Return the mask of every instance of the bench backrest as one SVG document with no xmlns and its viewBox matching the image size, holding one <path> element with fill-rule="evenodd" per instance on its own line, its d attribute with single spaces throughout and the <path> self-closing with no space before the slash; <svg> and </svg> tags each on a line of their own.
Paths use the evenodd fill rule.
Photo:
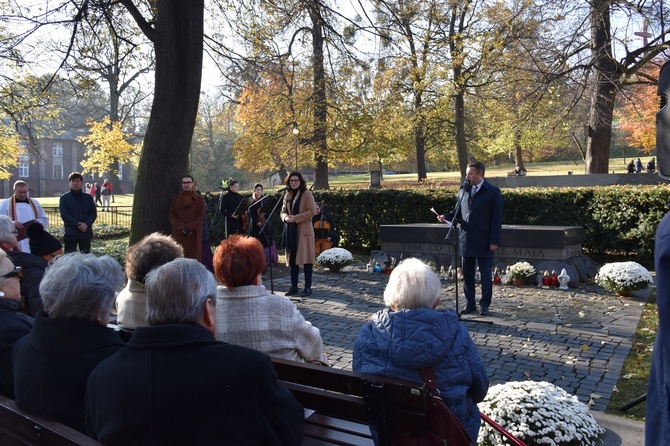
<svg viewBox="0 0 670 446">
<path fill-rule="evenodd" d="M 57 422 L 51 421 L 25 413 L 18 408 L 13 400 L 0 395 L 0 445 L 7 446 L 32 445 L 47 446 L 74 446 L 78 445 L 89 446 L 100 446 L 99 442 L 69 427 Z"/>
<path fill-rule="evenodd" d="M 388 437 L 391 427 L 397 427 L 404 430 L 427 429 L 426 409 L 428 394 L 425 384 L 382 377 L 373 375 L 273 358 L 273 362 L 281 383 L 289 389 L 304 407 L 314 410 L 319 414 L 365 424 L 372 423 L 378 427 L 380 444 L 390 444 Z"/>
</svg>

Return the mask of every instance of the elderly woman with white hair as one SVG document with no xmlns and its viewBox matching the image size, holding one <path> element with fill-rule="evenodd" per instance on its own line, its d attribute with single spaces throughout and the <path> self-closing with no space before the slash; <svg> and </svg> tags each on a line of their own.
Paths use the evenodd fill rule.
<svg viewBox="0 0 670 446">
<path fill-rule="evenodd" d="M 124 277 L 120 265 L 109 256 L 97 257 L 91 254 L 71 253 L 60 257 L 47 270 L 39 286 L 45 309 L 36 314 L 32 332 L 15 343 L 12 357 L 15 386 L 16 404 L 23 410 L 64 424 L 85 433 L 85 389 L 90 372 L 105 358 L 125 347 L 120 337 L 112 330 L 107 327 L 111 307 L 117 292 L 123 287 Z"/>
<path fill-rule="evenodd" d="M 452 310 L 438 311 L 434 309 L 440 304 L 441 283 L 434 271 L 418 259 L 410 258 L 400 263 L 392 272 L 384 294 L 384 301 L 390 308 L 375 313 L 370 321 L 363 326 L 355 341 L 353 363 L 353 369 L 357 371 L 418 382 L 422 381 L 419 370 L 432 366 L 436 379 L 436 384 L 442 398 L 463 424 L 475 445 L 481 421 L 476 403 L 481 402 L 487 393 L 489 382 L 485 367 L 467 330 L 459 321 L 456 313 Z"/>
<path fill-rule="evenodd" d="M 14 399 L 13 382 L 13 376 L 11 364 L 11 354 L 12 348 L 16 341 L 30 332 L 33 323 L 31 317 L 17 312 L 20 297 L 19 278 L 22 273 L 21 269 L 14 266 L 4 251 L 0 250 L 0 394 L 10 398 Z"/>
</svg>

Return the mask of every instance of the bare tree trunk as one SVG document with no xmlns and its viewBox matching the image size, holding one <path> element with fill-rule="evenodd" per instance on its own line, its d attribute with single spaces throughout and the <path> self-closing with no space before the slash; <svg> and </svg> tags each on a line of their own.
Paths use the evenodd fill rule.
<svg viewBox="0 0 670 446">
<path fill-rule="evenodd" d="M 463 179 L 465 177 L 467 166 L 469 162 L 467 150 L 467 145 L 465 135 L 465 114 L 464 95 L 462 91 L 458 91 L 454 97 L 455 105 L 454 128 L 459 169 L 459 170 Z M 460 69 L 454 68 L 454 75 L 460 73 Z"/>
<path fill-rule="evenodd" d="M 517 127 L 516 131 L 515 129 L 514 139 L 515 159 L 516 165 L 519 169 L 519 171 L 527 171 L 523 163 L 522 153 L 521 140 L 521 129 Z"/>
<path fill-rule="evenodd" d="M 426 150 L 425 148 L 426 144 L 426 138 L 423 120 L 420 116 L 417 116 L 415 124 L 415 141 L 417 161 L 417 165 L 418 181 L 420 182 L 427 179 L 427 171 L 425 158 Z M 415 106 L 415 113 L 420 115 L 421 113 Z"/>
<path fill-rule="evenodd" d="M 609 160 L 614 102 L 617 92 L 617 80 L 619 75 L 616 63 L 613 59 L 610 16 L 610 0 L 593 0 L 591 4 L 591 30 L 593 73 L 588 136 L 586 154 L 586 173 L 607 173 L 609 169 Z"/>
<path fill-rule="evenodd" d="M 312 23 L 313 69 L 314 96 L 313 111 L 314 121 L 313 142 L 315 149 L 315 158 L 316 164 L 314 190 L 329 190 L 328 169 L 328 149 L 326 136 L 327 124 L 327 110 L 324 59 L 323 48 L 324 44 L 323 33 L 323 22 L 318 2 L 314 2 L 310 4 L 310 15 Z"/>
<path fill-rule="evenodd" d="M 180 178 L 185 173 L 197 113 L 201 82 L 202 68 L 204 0 L 158 0 L 156 5 L 157 15 L 156 31 L 154 43 L 156 56 L 155 95 L 139 164 L 130 240 L 133 244 L 146 235 L 157 230 L 170 235 L 171 231 L 168 214 L 171 197 L 180 191 Z"/>
</svg>

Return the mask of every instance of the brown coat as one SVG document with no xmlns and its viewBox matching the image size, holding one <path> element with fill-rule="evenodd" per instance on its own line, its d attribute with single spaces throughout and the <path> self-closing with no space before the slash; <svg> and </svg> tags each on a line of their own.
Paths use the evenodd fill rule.
<svg viewBox="0 0 670 446">
<path fill-rule="evenodd" d="M 184 249 L 184 256 L 202 261 L 202 227 L 205 214 L 205 203 L 203 197 L 196 193 L 192 192 L 183 192 L 173 197 L 169 211 L 169 220 L 172 227 L 172 236 Z M 190 231 L 189 235 L 184 234 L 181 229 L 185 226 Z"/>
<path fill-rule="evenodd" d="M 299 213 L 293 216 L 297 224 L 298 236 L 298 242 L 296 252 L 296 265 L 312 264 L 315 263 L 315 242 L 314 231 L 312 223 L 312 218 L 316 213 L 316 204 L 312 193 L 308 190 L 303 192 L 299 207 Z M 284 198 L 281 214 L 282 222 L 287 216 L 292 215 L 292 209 L 289 209 L 292 197 L 293 191 L 289 191 Z M 286 253 L 286 264 L 289 265 L 290 258 L 288 250 Z"/>
</svg>

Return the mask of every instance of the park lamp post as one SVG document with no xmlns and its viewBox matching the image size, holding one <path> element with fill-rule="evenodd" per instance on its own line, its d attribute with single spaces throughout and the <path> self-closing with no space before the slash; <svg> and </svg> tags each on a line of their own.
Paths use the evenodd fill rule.
<svg viewBox="0 0 670 446">
<path fill-rule="evenodd" d="M 294 127 L 292 131 L 294 136 L 295 136 L 294 146 L 295 150 L 295 171 L 299 170 L 298 169 L 298 144 L 299 130 L 295 124 Z"/>
</svg>

